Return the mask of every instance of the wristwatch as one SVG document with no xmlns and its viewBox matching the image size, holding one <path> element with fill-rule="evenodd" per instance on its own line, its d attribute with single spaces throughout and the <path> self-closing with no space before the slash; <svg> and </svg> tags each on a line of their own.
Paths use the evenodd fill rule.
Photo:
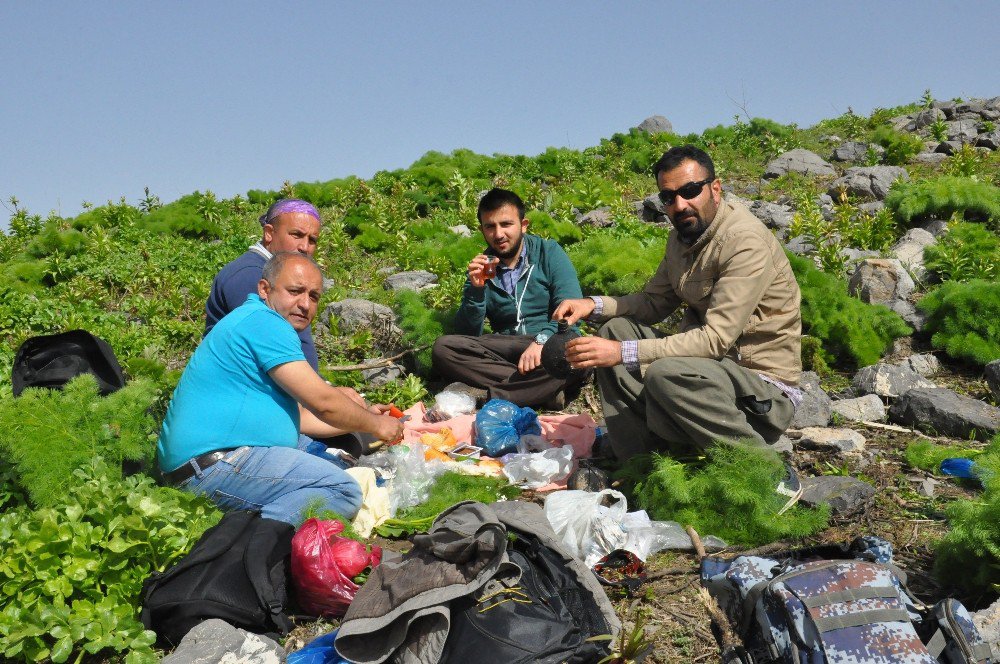
<svg viewBox="0 0 1000 664">
<path fill-rule="evenodd" d="M 544 345 L 549 338 L 550 334 L 546 332 L 539 332 L 535 337 L 534 341 L 540 345 Z"/>
</svg>

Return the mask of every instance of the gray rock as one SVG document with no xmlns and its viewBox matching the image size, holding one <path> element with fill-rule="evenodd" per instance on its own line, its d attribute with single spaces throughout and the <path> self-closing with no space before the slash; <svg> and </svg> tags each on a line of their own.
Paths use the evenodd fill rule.
<svg viewBox="0 0 1000 664">
<path fill-rule="evenodd" d="M 946 118 L 950 118 L 954 113 L 956 105 L 956 102 L 950 100 L 944 101 L 938 101 L 936 100 L 931 103 L 931 108 L 940 109 L 944 113 Z"/>
<path fill-rule="evenodd" d="M 673 133 L 672 123 L 662 115 L 655 115 L 647 118 L 640 123 L 636 128 L 640 131 L 651 134 L 667 132 L 668 133 Z"/>
<path fill-rule="evenodd" d="M 284 649 L 271 639 L 236 628 L 219 619 L 209 619 L 192 628 L 173 652 L 162 659 L 165 664 L 234 664 L 278 664 L 284 660 Z"/>
<path fill-rule="evenodd" d="M 792 222 L 794 214 L 793 210 L 789 206 L 758 200 L 750 201 L 747 206 L 753 214 L 765 224 L 769 228 L 781 231 L 787 230 Z"/>
<path fill-rule="evenodd" d="M 395 315 L 391 308 L 361 298 L 350 298 L 337 302 L 333 302 L 328 305 L 320 316 L 320 323 L 329 327 L 332 315 L 337 318 L 341 332 L 351 332 L 360 328 L 370 327 L 375 323 L 387 321 L 395 321 Z"/>
<path fill-rule="evenodd" d="M 946 220 L 932 219 L 922 223 L 917 227 L 926 231 L 936 238 L 940 237 L 948 232 L 948 223 Z"/>
<path fill-rule="evenodd" d="M 981 99 L 971 99 L 962 103 L 958 103 L 955 107 L 955 115 L 959 115 L 967 113 L 978 114 L 986 108 L 986 101 Z"/>
<path fill-rule="evenodd" d="M 932 124 L 939 119 L 943 120 L 947 118 L 942 110 L 935 108 L 930 108 L 916 113 L 913 118 L 913 130 L 919 130 Z"/>
<path fill-rule="evenodd" d="M 849 281 L 848 290 L 851 295 L 857 296 L 863 301 L 870 304 L 881 304 L 888 305 L 897 300 L 904 300 L 912 294 L 915 284 L 898 259 L 866 258 L 859 263 Z"/>
<path fill-rule="evenodd" d="M 922 312 L 911 302 L 907 300 L 895 300 L 888 305 L 890 309 L 899 315 L 910 327 L 919 332 L 923 330 L 927 320 L 927 316 Z"/>
<path fill-rule="evenodd" d="M 920 495 L 930 498 L 934 496 L 936 486 L 939 482 L 930 477 L 920 479 L 918 484 L 917 491 Z"/>
<path fill-rule="evenodd" d="M 325 292 L 335 286 L 335 280 L 324 276 L 322 282 L 322 287 Z"/>
<path fill-rule="evenodd" d="M 861 422 L 876 422 L 885 420 L 887 413 L 885 406 L 879 396 L 873 394 L 869 394 L 858 398 L 838 400 L 832 403 L 832 411 L 847 420 Z"/>
<path fill-rule="evenodd" d="M 848 141 L 835 148 L 831 156 L 831 161 L 848 162 L 862 162 L 867 158 L 870 150 L 871 150 L 880 157 L 886 151 L 880 145 L 854 141 Z"/>
<path fill-rule="evenodd" d="M 879 256 L 879 252 L 868 250 L 863 250 L 851 247 L 840 249 L 839 253 L 847 260 L 848 264 L 853 264 L 866 259 L 876 258 Z"/>
<path fill-rule="evenodd" d="M 947 141 L 957 141 L 960 143 L 967 143 L 975 139 L 979 132 L 978 126 L 979 122 L 978 116 L 972 116 L 976 119 L 959 119 L 947 122 Z"/>
<path fill-rule="evenodd" d="M 935 355 L 927 353 L 925 354 L 915 354 L 908 357 L 901 363 L 901 366 L 905 366 L 925 377 L 929 377 L 935 373 L 940 369 L 940 363 Z"/>
<path fill-rule="evenodd" d="M 385 289 L 392 291 L 409 290 L 418 292 L 437 285 L 438 281 L 437 275 L 427 271 L 421 270 L 396 273 L 386 278 L 385 283 Z"/>
<path fill-rule="evenodd" d="M 839 200 L 842 192 L 846 192 L 848 196 L 858 197 L 870 200 L 884 200 L 893 184 L 898 180 L 909 181 L 909 175 L 905 168 L 897 166 L 850 167 L 842 177 L 835 180 L 829 188 L 828 193 L 834 200 Z"/>
<path fill-rule="evenodd" d="M 793 441 L 786 435 L 782 434 L 775 443 L 770 445 L 770 449 L 779 454 L 787 454 L 792 452 L 794 447 Z"/>
<path fill-rule="evenodd" d="M 877 200 L 868 202 L 861 203 L 857 206 L 859 210 L 868 214 L 872 215 L 876 214 L 885 208 L 885 201 Z"/>
<path fill-rule="evenodd" d="M 975 144 L 976 147 L 982 147 L 991 150 L 996 150 L 1000 149 L 1000 130 L 995 130 L 989 133 L 980 134 L 977 138 Z"/>
<path fill-rule="evenodd" d="M 460 224 L 458 225 L 449 227 L 449 230 L 455 234 L 464 237 L 472 237 L 472 231 L 469 227 L 464 224 Z"/>
<path fill-rule="evenodd" d="M 857 432 L 850 429 L 817 427 L 808 427 L 801 430 L 801 436 L 797 445 L 807 449 L 819 449 L 824 448 L 833 449 L 843 453 L 860 452 L 864 450 L 866 440 L 864 436 Z"/>
<path fill-rule="evenodd" d="M 962 143 L 961 141 L 953 140 L 947 140 L 939 143 L 934 152 L 946 155 L 947 156 L 952 154 L 957 150 L 961 149 Z"/>
<path fill-rule="evenodd" d="M 378 386 L 383 385 L 403 377 L 404 373 L 404 369 L 399 365 L 394 363 L 384 367 L 362 370 L 362 376 L 367 385 Z M 364 363 L 369 363 L 381 358 L 371 358 L 365 359 Z"/>
<path fill-rule="evenodd" d="M 581 225 L 602 228 L 610 227 L 615 225 L 612 215 L 610 207 L 605 206 L 593 210 L 577 217 L 577 223 Z"/>
<path fill-rule="evenodd" d="M 982 638 L 994 648 L 1000 643 L 1000 598 L 988 607 L 973 614 L 972 619 Z M 996 653 L 992 656 L 996 657 Z"/>
<path fill-rule="evenodd" d="M 873 394 L 883 397 L 898 397 L 916 388 L 937 388 L 934 384 L 908 367 L 901 367 L 880 362 L 863 368 L 856 373 L 852 380 L 852 386 L 857 394 L 864 395 Z"/>
<path fill-rule="evenodd" d="M 815 246 L 808 242 L 805 236 L 798 236 L 785 243 L 785 248 L 792 253 L 799 255 L 804 255 L 815 251 Z"/>
<path fill-rule="evenodd" d="M 986 365 L 984 369 L 984 377 L 995 399 L 1000 400 L 1000 360 L 994 360 Z"/>
<path fill-rule="evenodd" d="M 664 222 L 669 223 L 665 210 L 657 194 L 653 193 L 642 200 L 639 215 L 642 220 L 648 222 Z"/>
<path fill-rule="evenodd" d="M 894 117 L 889 120 L 890 125 L 897 131 L 904 132 L 910 132 L 915 130 L 914 114 L 909 114 Z"/>
<path fill-rule="evenodd" d="M 979 113 L 979 115 L 983 121 L 995 122 L 1000 119 L 1000 110 L 992 109 L 988 108 L 984 108 L 984 110 Z M 984 128 L 982 125 L 979 128 L 981 133 L 983 132 Z"/>
<path fill-rule="evenodd" d="M 922 279 L 926 273 L 924 265 L 923 253 L 925 247 L 936 242 L 935 237 L 927 231 L 920 228 L 910 228 L 893 246 L 890 251 L 901 263 L 904 268 L 917 277 Z"/>
<path fill-rule="evenodd" d="M 809 175 L 830 176 L 836 175 L 835 169 L 818 155 L 808 150 L 797 148 L 784 153 L 773 160 L 767 165 L 763 176 L 765 179 L 776 178 L 791 172 Z"/>
<path fill-rule="evenodd" d="M 920 163 L 930 164 L 934 165 L 939 164 L 946 160 L 949 154 L 938 152 L 921 152 L 915 156 L 913 161 Z"/>
<path fill-rule="evenodd" d="M 386 276 L 394 274 L 398 271 L 398 266 L 393 265 L 389 265 L 377 269 L 376 274 L 382 276 Z"/>
<path fill-rule="evenodd" d="M 801 481 L 803 492 L 801 502 L 806 505 L 814 507 L 825 503 L 830 506 L 832 514 L 838 516 L 847 516 L 857 513 L 867 506 L 875 494 L 875 488 L 869 484 L 853 477 L 841 476 L 823 476 L 812 478 L 806 478 Z"/>
<path fill-rule="evenodd" d="M 800 429 L 811 427 L 824 427 L 829 423 L 831 415 L 831 399 L 821 387 L 819 376 L 815 372 L 807 371 L 801 374 L 799 387 L 803 394 L 802 404 L 797 408 L 790 426 L 791 428 Z"/>
<path fill-rule="evenodd" d="M 916 388 L 905 393 L 890 407 L 889 414 L 890 421 L 941 435 L 967 440 L 971 437 L 981 440 L 988 440 L 1000 431 L 1000 409 L 970 397 L 960 395 L 947 388 Z"/>
</svg>

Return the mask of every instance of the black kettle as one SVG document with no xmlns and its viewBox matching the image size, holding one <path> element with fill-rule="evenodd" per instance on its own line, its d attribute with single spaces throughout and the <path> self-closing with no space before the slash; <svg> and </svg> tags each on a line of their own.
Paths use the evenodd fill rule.
<svg viewBox="0 0 1000 664">
<path fill-rule="evenodd" d="M 560 379 L 564 379 L 581 376 L 584 372 L 578 369 L 572 369 L 565 355 L 565 344 L 572 339 L 581 336 L 578 332 L 570 328 L 566 320 L 559 320 L 557 333 L 550 336 L 543 346 L 541 354 L 541 362 L 548 374 Z"/>
</svg>

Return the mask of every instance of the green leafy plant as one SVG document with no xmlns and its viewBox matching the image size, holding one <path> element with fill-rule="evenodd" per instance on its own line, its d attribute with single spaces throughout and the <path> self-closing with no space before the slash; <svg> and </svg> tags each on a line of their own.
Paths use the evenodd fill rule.
<svg viewBox="0 0 1000 664">
<path fill-rule="evenodd" d="M 965 177 L 988 182 L 990 175 L 995 172 L 995 167 L 992 166 L 989 154 L 976 149 L 968 143 L 964 143 L 951 154 L 942 165 L 942 170 L 945 174 L 958 177 Z"/>
<path fill-rule="evenodd" d="M 952 176 L 940 176 L 932 179 L 896 184 L 885 200 L 886 207 L 894 212 L 896 217 L 909 226 L 930 218 L 947 219 L 956 213 L 961 214 L 965 220 L 987 222 L 995 231 L 1000 223 L 1000 188 L 985 182 L 980 182 L 969 178 Z"/>
<path fill-rule="evenodd" d="M 818 204 L 808 193 L 800 192 L 796 197 L 796 212 L 789 230 L 793 237 L 803 236 L 813 246 L 822 270 L 830 274 L 841 275 L 845 272 L 847 258 L 840 252 L 843 247 L 836 224 L 831 220 L 825 220 Z"/>
<path fill-rule="evenodd" d="M 655 272 L 664 255 L 665 245 L 663 240 L 642 241 L 633 237 L 616 238 L 602 234 L 595 234 L 566 250 L 576 268 L 581 287 L 585 293 L 621 295 L 639 291 Z"/>
<path fill-rule="evenodd" d="M 952 225 L 949 231 L 936 243 L 927 246 L 924 250 L 925 266 L 940 276 L 941 280 L 966 282 L 975 279 L 994 281 L 1000 279 L 1000 237 L 978 224 L 961 222 Z"/>
<path fill-rule="evenodd" d="M 103 456 L 116 470 L 120 478 L 122 461 L 149 461 L 152 457 L 157 425 L 148 412 L 160 394 L 151 380 L 136 380 L 106 398 L 99 396 L 96 380 L 89 373 L 71 380 L 62 391 L 30 387 L 17 399 L 0 400 L 0 451 L 12 464 L 18 476 L 18 482 L 36 505 L 51 505 L 61 498 L 73 477 L 73 469 L 81 467 L 96 456 Z"/>
<path fill-rule="evenodd" d="M 887 126 L 880 126 L 872 133 L 872 140 L 882 146 L 885 150 L 883 160 L 886 164 L 897 165 L 904 165 L 914 156 L 923 150 L 923 143 L 918 136 L 897 131 Z"/>
<path fill-rule="evenodd" d="M 5 661 L 80 661 L 86 656 L 124 655 L 128 664 L 159 661 L 151 649 L 156 637 L 137 620 L 142 582 L 152 572 L 161 571 L 187 552 L 205 529 L 217 522 L 220 514 L 203 498 L 155 485 L 149 477 L 135 476 L 123 479 L 98 457 L 73 470 L 73 479 L 53 506 L 33 511 L 21 508 L 0 514 L 0 538 L 5 543 L 0 556 L 0 584 L 6 600 L 0 612 L 0 656 Z"/>
<path fill-rule="evenodd" d="M 946 140 L 948 127 L 943 117 L 939 116 L 927 127 L 930 136 L 932 137 L 937 141 L 941 142 Z"/>
<path fill-rule="evenodd" d="M 994 281 L 972 280 L 965 283 L 947 282 L 930 292 L 918 303 L 918 307 L 928 315 L 926 330 L 932 334 L 931 340 L 934 347 L 942 349 L 951 357 L 984 365 L 1000 357 L 1000 284 Z"/>
<path fill-rule="evenodd" d="M 825 363 L 846 367 L 866 366 L 877 362 L 896 338 L 910 334 L 911 330 L 898 314 L 881 305 L 869 305 L 847 294 L 847 283 L 841 278 L 818 270 L 810 259 L 786 252 L 802 294 L 801 309 L 804 332 L 820 341 L 822 345 L 821 357 Z"/>
<path fill-rule="evenodd" d="M 646 510 L 653 519 L 670 520 L 692 525 L 699 533 L 716 535 L 732 544 L 758 545 L 788 537 L 802 537 L 825 528 L 828 517 L 828 509 L 811 510 L 797 506 L 781 515 L 777 514 L 787 500 L 774 491 L 785 470 L 779 457 L 769 450 L 742 445 L 718 444 L 709 449 L 704 465 L 686 464 L 666 456 L 655 455 L 633 458 L 616 476 L 627 486 L 631 486 L 630 504 Z"/>
</svg>

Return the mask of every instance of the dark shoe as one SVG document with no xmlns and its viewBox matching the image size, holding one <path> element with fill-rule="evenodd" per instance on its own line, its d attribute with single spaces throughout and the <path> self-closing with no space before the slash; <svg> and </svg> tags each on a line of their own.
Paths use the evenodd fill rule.
<svg viewBox="0 0 1000 664">
<path fill-rule="evenodd" d="M 476 402 L 476 406 L 480 408 L 488 399 L 488 393 L 486 389 L 474 387 L 461 382 L 453 382 L 445 387 L 443 391 L 470 395 Z"/>
<path fill-rule="evenodd" d="M 775 490 L 779 495 L 787 497 L 788 501 L 777 513 L 778 516 L 784 513 L 798 502 L 802 495 L 803 491 L 797 474 L 794 468 L 787 462 L 784 463 L 786 475 L 778 484 Z"/>
</svg>

